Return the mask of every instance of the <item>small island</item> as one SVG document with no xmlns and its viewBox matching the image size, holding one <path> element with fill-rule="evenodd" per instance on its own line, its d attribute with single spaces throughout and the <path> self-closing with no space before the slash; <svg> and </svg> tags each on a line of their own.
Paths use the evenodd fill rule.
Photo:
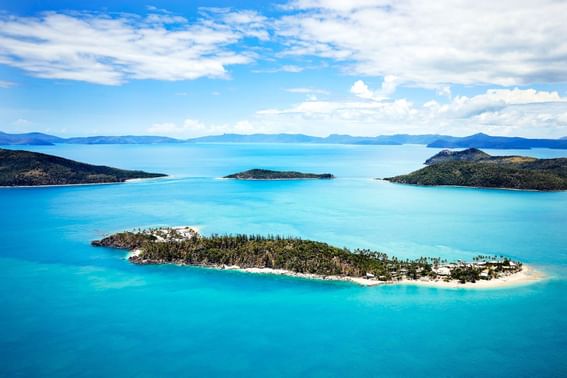
<svg viewBox="0 0 567 378">
<path fill-rule="evenodd" d="M 138 179 L 164 177 L 166 174 L 154 173 L 149 173 L 142 171 L 125 170 L 103 166 L 91 165 L 47 154 L 18 150 L 0 149 L 0 186 L 8 187 L 21 186 L 43 186 L 89 184 L 116 183 L 132 179 Z"/>
<path fill-rule="evenodd" d="M 461 151 L 444 150 L 430 158 L 424 163 L 428 166 L 411 173 L 383 179 L 396 183 L 429 186 L 457 186 L 546 191 L 556 191 L 567 190 L 567 158 L 543 159 L 521 156 L 492 156 L 478 149 L 472 148 Z"/>
<path fill-rule="evenodd" d="M 225 176 L 226 179 L 249 180 L 288 180 L 311 179 L 332 179 L 336 177 L 329 173 L 318 174 L 297 172 L 295 171 L 278 171 L 263 169 L 253 169 Z"/>
<path fill-rule="evenodd" d="M 92 242 L 92 246 L 126 249 L 131 251 L 129 261 L 136 264 L 168 264 L 187 265 L 222 269 L 239 270 L 244 272 L 278 274 L 305 278 L 354 282 L 363 285 L 370 286 L 389 283 L 412 283 L 428 285 L 456 287 L 467 286 L 491 287 L 509 283 L 530 281 L 536 279 L 522 263 L 503 257 L 479 256 L 468 262 L 461 261 L 451 262 L 438 258 L 423 257 L 413 260 L 390 257 L 384 253 L 368 250 L 339 248 L 320 242 L 291 237 L 251 235 L 220 235 L 202 236 L 192 227 L 168 227 L 117 233 Z"/>
</svg>

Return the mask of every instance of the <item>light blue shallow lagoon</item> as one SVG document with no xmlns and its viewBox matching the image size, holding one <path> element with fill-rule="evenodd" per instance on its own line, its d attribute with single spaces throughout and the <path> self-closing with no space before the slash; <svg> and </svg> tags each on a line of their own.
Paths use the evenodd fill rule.
<svg viewBox="0 0 567 378">
<path fill-rule="evenodd" d="M 424 160 L 438 151 L 420 146 L 376 146 L 247 144 L 233 145 L 197 144 L 193 145 L 95 146 L 66 145 L 26 148 L 91 163 L 171 174 L 169 178 L 121 184 L 66 187 L 0 189 L 0 375 L 7 377 L 147 377 L 168 376 L 217 377 L 379 377 L 425 376 L 452 377 L 567 377 L 567 194 L 462 188 L 430 188 L 397 185 L 373 179 L 406 173 L 420 167 Z M 135 266 L 128 262 L 124 251 L 90 247 L 90 241 L 112 232 L 140 227 L 194 225 L 204 233 L 274 233 L 314 239 L 340 246 L 370 248 L 401 257 L 434 256 L 469 259 L 478 254 L 503 254 L 523 261 L 546 273 L 549 279 L 532 285 L 495 289 L 447 289 L 391 285 L 369 288 L 348 284 L 174 266 Z M 221 180 L 220 176 L 255 167 L 333 173 L 337 180 L 252 182 Z M 493 154 L 528 154 L 541 157 L 565 156 L 567 151 L 533 150 L 529 151 L 487 151 Z"/>
</svg>

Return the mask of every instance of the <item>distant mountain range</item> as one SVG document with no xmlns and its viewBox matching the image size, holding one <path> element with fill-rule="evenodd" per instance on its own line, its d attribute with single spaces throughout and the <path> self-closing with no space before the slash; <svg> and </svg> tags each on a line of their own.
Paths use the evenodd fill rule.
<svg viewBox="0 0 567 378">
<path fill-rule="evenodd" d="M 176 143 L 296 143 L 329 144 L 385 145 L 420 144 L 435 148 L 477 148 L 500 149 L 521 149 L 540 148 L 567 149 L 567 137 L 559 139 L 536 139 L 516 137 L 492 136 L 481 133 L 463 137 L 433 134 L 415 135 L 402 134 L 368 137 L 333 134 L 326 137 L 319 137 L 300 134 L 227 134 L 194 138 L 185 140 L 159 136 L 102 136 L 63 138 L 41 133 L 11 134 L 0 132 L 0 145 L 41 145 L 64 144 L 141 144 Z"/>
<path fill-rule="evenodd" d="M 185 141 L 167 137 L 155 136 L 103 136 L 83 137 L 63 138 L 42 133 L 37 132 L 20 134 L 11 134 L 0 132 L 0 145 L 42 145 L 65 144 L 141 144 L 164 143 L 180 143 Z"/>
</svg>

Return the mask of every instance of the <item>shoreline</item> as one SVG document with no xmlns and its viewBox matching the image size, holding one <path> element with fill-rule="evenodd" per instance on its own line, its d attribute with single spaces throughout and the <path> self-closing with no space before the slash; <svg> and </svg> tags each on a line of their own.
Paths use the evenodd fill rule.
<svg viewBox="0 0 567 378">
<path fill-rule="evenodd" d="M 136 261 L 135 259 L 141 254 L 142 250 L 137 249 L 128 252 L 127 257 L 128 261 L 137 265 L 174 265 L 182 267 L 195 267 L 208 269 L 234 271 L 242 273 L 267 275 L 323 281 L 345 282 L 367 287 L 398 285 L 417 286 L 446 289 L 494 289 L 528 285 L 546 280 L 547 276 L 544 272 L 535 269 L 524 264 L 521 271 L 505 276 L 488 280 L 479 280 L 475 282 L 467 282 L 463 284 L 455 280 L 450 281 L 422 279 L 418 280 L 406 279 L 395 281 L 383 281 L 372 279 L 367 279 L 362 277 L 340 276 L 327 276 L 309 273 L 300 273 L 282 269 L 264 268 L 243 268 L 235 265 L 231 266 L 225 265 L 221 266 L 189 264 L 182 262 L 167 262 L 167 263 L 144 260 Z"/>
<path fill-rule="evenodd" d="M 66 184 L 60 184 L 38 185 L 29 185 L 7 186 L 0 186 L 0 189 L 8 189 L 12 188 L 16 189 L 31 188 L 47 188 L 70 187 L 86 186 L 103 185 L 113 185 L 118 184 L 133 183 L 151 180 L 155 180 L 162 179 L 169 177 L 171 177 L 168 175 L 160 177 L 142 178 L 137 178 L 127 179 L 123 181 L 110 182 L 90 183 Z"/>
<path fill-rule="evenodd" d="M 479 280 L 474 283 L 468 282 L 463 284 L 455 280 L 448 281 L 440 280 L 417 280 L 405 279 L 398 281 L 383 281 L 359 277 L 339 276 L 325 276 L 313 274 L 299 273 L 280 269 L 262 268 L 250 268 L 228 267 L 223 269 L 234 270 L 246 273 L 277 275 L 307 279 L 313 279 L 327 281 L 336 281 L 349 282 L 368 287 L 384 285 L 409 285 L 438 288 L 458 289 L 462 288 L 467 289 L 489 289 L 527 285 L 545 280 L 546 276 L 543 272 L 536 270 L 524 264 L 521 271 L 510 275 L 489 280 Z"/>
<path fill-rule="evenodd" d="M 510 188 L 500 187 L 488 187 L 476 186 L 454 185 L 429 185 L 408 183 L 404 183 L 392 181 L 388 180 L 384 178 L 375 178 L 374 180 L 387 182 L 391 184 L 398 185 L 410 186 L 426 188 L 461 188 L 493 190 L 499 190 L 512 191 L 523 192 L 546 193 L 557 193 L 566 192 L 567 190 L 549 190 L 527 189 Z"/>
<path fill-rule="evenodd" d="M 470 282 L 467 282 L 463 284 L 454 280 L 447 282 L 440 280 L 402 280 L 397 284 L 406 285 L 455 289 L 463 288 L 468 289 L 492 289 L 527 285 L 543 281 L 548 277 L 544 272 L 537 270 L 530 266 L 523 264 L 521 271 L 505 276 L 489 280 L 479 280 L 474 283 Z"/>
<path fill-rule="evenodd" d="M 331 178 L 286 178 L 264 179 L 259 179 L 251 178 L 247 179 L 237 178 L 219 177 L 218 179 L 226 180 L 241 181 L 297 181 L 312 180 L 316 180 L 327 181 L 336 179 L 335 177 Z"/>
</svg>

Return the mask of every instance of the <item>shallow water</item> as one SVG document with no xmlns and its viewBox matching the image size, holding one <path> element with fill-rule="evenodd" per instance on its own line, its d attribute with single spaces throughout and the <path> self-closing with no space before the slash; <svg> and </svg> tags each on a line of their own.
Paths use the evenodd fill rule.
<svg viewBox="0 0 567 378">
<path fill-rule="evenodd" d="M 437 150 L 418 146 L 375 146 L 247 144 L 231 145 L 200 145 L 88 146 L 72 145 L 26 148 L 97 164 L 167 173 L 169 178 L 124 184 L 50 188 L 0 189 L 0 327 L 0 376 L 154 376 L 158 375 L 211 376 L 431 376 L 563 376 L 567 374 L 567 202 L 567 193 L 547 193 L 461 188 L 428 188 L 397 185 L 373 179 L 405 173 L 417 168 Z M 197 225 L 203 233 L 276 233 L 316 239 L 339 246 L 372 248 L 402 257 L 439 256 L 454 259 L 492 253 L 520 259 L 549 274 L 547 281 L 522 287 L 487 290 L 452 290 L 409 286 L 359 287 L 354 285 L 173 266 L 134 266 L 124 260 L 125 252 L 90 247 L 88 242 L 109 232 L 158 225 Z M 245 182 L 218 179 L 224 175 L 255 167 L 334 173 L 338 178 L 332 181 L 299 181 Z M 493 154 L 528 154 L 541 157 L 566 156 L 567 151 L 533 150 L 529 151 L 488 151 Z"/>
</svg>

